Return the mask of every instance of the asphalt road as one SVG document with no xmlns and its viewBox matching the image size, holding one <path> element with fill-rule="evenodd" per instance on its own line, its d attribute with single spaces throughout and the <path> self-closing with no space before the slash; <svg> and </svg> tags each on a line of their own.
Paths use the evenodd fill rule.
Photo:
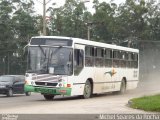
<svg viewBox="0 0 160 120">
<path fill-rule="evenodd" d="M 43 97 L 43 96 L 39 94 L 35 94 L 35 93 L 30 96 L 20 95 L 14 95 L 14 97 L 7 97 L 3 95 L 0 95 L 0 113 L 3 114 L 9 114 L 7 113 L 16 114 L 67 114 L 122 114 L 131 114 L 135 113 L 139 114 L 150 113 L 152 112 L 147 112 L 140 110 L 132 109 L 127 106 L 127 104 L 129 99 L 141 96 L 148 95 L 156 94 L 160 93 L 160 89 L 159 84 L 160 86 L 160 80 L 156 79 L 152 76 L 150 77 L 152 78 L 141 81 L 140 82 L 137 89 L 129 91 L 125 94 L 124 95 L 120 95 L 112 93 L 97 95 L 92 98 L 88 99 L 82 99 L 76 96 L 74 97 L 65 97 L 59 96 L 52 101 L 46 101 Z"/>
</svg>

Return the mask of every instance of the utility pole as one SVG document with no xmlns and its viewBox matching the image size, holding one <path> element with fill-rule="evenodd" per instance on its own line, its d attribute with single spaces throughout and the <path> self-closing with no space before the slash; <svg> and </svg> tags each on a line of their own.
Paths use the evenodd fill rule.
<svg viewBox="0 0 160 120">
<path fill-rule="evenodd" d="M 91 27 L 93 23 L 94 22 L 87 22 L 87 39 L 90 40 L 90 37 Z"/>
<path fill-rule="evenodd" d="M 43 34 L 45 37 L 46 33 L 46 0 L 43 0 Z"/>
<path fill-rule="evenodd" d="M 87 39 L 90 40 L 90 32 L 92 23 L 90 22 L 88 22 L 86 23 L 87 27 Z M 91 2 L 90 1 L 90 0 L 84 0 L 83 3 Z"/>
<path fill-rule="evenodd" d="M 7 74 L 9 75 L 10 68 L 9 59 L 10 59 L 9 56 L 9 50 L 8 53 L 8 65 Z"/>
<path fill-rule="evenodd" d="M 46 36 L 47 35 L 46 32 L 46 6 L 50 1 L 51 3 L 51 0 L 45 1 L 47 0 L 43 0 L 43 3 L 39 2 L 42 4 L 43 4 L 43 35 Z M 55 6 L 55 3 L 54 4 Z"/>
<path fill-rule="evenodd" d="M 88 24 L 87 29 L 88 27 L 87 32 L 87 37 L 89 41 L 90 39 L 90 26 Z"/>
</svg>

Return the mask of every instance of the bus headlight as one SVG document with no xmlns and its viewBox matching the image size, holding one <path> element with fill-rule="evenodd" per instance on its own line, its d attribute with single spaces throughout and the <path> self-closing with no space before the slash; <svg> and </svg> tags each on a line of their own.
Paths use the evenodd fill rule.
<svg viewBox="0 0 160 120">
<path fill-rule="evenodd" d="M 34 85 L 34 83 L 35 82 L 31 81 L 31 84 Z"/>
<path fill-rule="evenodd" d="M 29 73 L 28 75 L 27 72 L 25 76 L 28 77 L 29 77 Z"/>
<path fill-rule="evenodd" d="M 59 87 L 62 87 L 62 83 L 59 83 Z"/>
</svg>

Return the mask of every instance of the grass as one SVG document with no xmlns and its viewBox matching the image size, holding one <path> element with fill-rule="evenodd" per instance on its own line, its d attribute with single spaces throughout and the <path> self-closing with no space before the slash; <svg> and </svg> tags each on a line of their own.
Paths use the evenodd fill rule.
<svg viewBox="0 0 160 120">
<path fill-rule="evenodd" d="M 155 95 L 151 96 L 146 96 L 138 98 L 134 98 L 130 100 L 131 102 L 130 108 L 131 107 L 136 109 L 140 109 L 145 111 L 149 111 L 160 112 L 160 95 Z"/>
</svg>

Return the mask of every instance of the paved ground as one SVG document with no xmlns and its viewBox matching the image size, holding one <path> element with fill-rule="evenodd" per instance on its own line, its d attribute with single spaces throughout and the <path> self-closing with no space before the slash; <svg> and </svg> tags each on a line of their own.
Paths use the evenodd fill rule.
<svg viewBox="0 0 160 120">
<path fill-rule="evenodd" d="M 152 78 L 155 76 L 151 76 L 151 78 L 146 79 L 140 82 L 137 89 L 130 91 L 129 90 L 126 94 L 122 95 L 113 94 L 97 95 L 90 99 L 81 99 L 77 96 L 73 97 L 58 97 L 52 101 L 45 101 L 43 97 L 39 94 L 33 94 L 30 96 L 20 95 L 16 95 L 13 97 L 9 98 L 1 95 L 0 98 L 0 113 L 3 114 L 9 113 L 18 114 L 69 114 L 107 114 L 112 113 L 116 114 L 123 113 L 123 114 L 136 113 L 140 114 L 141 113 L 152 113 L 150 112 L 145 112 L 140 110 L 132 109 L 127 106 L 128 100 L 132 98 L 147 95 L 156 94 L 160 93 L 160 89 L 159 84 L 160 86 L 160 79 L 159 81 L 157 76 L 155 80 L 155 78 Z"/>
</svg>

